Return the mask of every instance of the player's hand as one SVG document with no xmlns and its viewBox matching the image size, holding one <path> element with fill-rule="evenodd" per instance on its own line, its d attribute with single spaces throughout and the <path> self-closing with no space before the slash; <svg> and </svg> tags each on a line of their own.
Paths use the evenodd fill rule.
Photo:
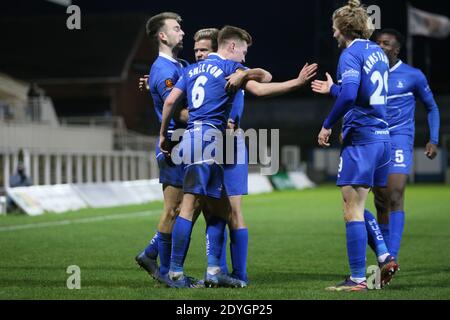
<svg viewBox="0 0 450 320">
<path fill-rule="evenodd" d="M 322 127 L 322 128 L 318 136 L 318 143 L 320 147 L 326 148 L 330 147 L 329 139 L 332 133 L 332 130 L 330 129 L 326 129 Z"/>
<path fill-rule="evenodd" d="M 313 78 L 317 75 L 318 64 L 314 63 L 314 64 L 309 65 L 309 63 L 306 63 L 300 72 L 298 77 L 297 79 L 299 83 L 299 86 L 303 86 Z"/>
<path fill-rule="evenodd" d="M 230 119 L 229 119 L 227 123 L 227 129 L 233 130 L 233 131 L 237 129 L 238 127 L 234 120 Z"/>
<path fill-rule="evenodd" d="M 242 87 L 246 79 L 247 74 L 245 71 L 241 70 L 237 70 L 236 72 L 226 78 L 228 81 L 225 87 L 226 91 L 230 93 L 234 93 Z"/>
<path fill-rule="evenodd" d="M 427 142 L 425 154 L 428 158 L 432 160 L 435 159 L 438 153 L 438 147 L 430 142 L 428 144 Z"/>
<path fill-rule="evenodd" d="M 178 110 L 177 109 L 174 115 L 174 119 L 179 122 L 183 123 L 187 123 L 189 119 L 189 113 L 187 108 L 182 108 Z"/>
<path fill-rule="evenodd" d="M 330 94 L 331 88 L 334 83 L 332 78 L 329 73 L 326 73 L 327 80 L 326 81 L 316 80 L 311 83 L 311 87 L 314 93 L 315 92 L 321 94 Z"/>
<path fill-rule="evenodd" d="M 140 91 L 144 91 L 144 89 L 148 91 L 150 90 L 148 83 L 149 75 L 144 75 L 143 77 L 139 78 L 139 89 Z"/>
<path fill-rule="evenodd" d="M 159 143 L 159 147 L 161 151 L 166 157 L 169 156 L 170 156 L 170 149 L 168 141 L 166 137 L 162 135 L 160 135 Z"/>
</svg>

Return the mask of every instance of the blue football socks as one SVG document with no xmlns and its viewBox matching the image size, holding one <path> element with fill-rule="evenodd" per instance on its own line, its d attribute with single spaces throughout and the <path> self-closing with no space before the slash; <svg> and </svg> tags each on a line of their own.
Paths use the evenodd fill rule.
<svg viewBox="0 0 450 320">
<path fill-rule="evenodd" d="M 172 236 L 172 252 L 170 262 L 170 271 L 175 272 L 183 272 L 183 266 L 190 242 L 190 239 L 193 225 L 192 222 L 179 216 L 176 219 L 173 229 Z"/>
<path fill-rule="evenodd" d="M 366 276 L 366 272 L 365 268 L 366 264 L 366 255 L 367 237 L 367 233 L 366 229 L 365 222 L 348 222 L 346 225 L 346 229 L 347 249 L 349 262 L 351 273 L 351 277 L 354 279 L 364 279 Z"/>
<path fill-rule="evenodd" d="M 157 232 L 154 236 L 145 250 L 145 255 L 150 258 L 155 259 L 157 258 L 158 254 L 158 244 L 159 232 Z"/>
<path fill-rule="evenodd" d="M 389 222 L 390 238 L 389 250 L 391 254 L 397 259 L 399 253 L 401 241 L 403 233 L 405 218 L 405 213 L 402 211 L 390 212 Z"/>
<path fill-rule="evenodd" d="M 369 245 L 375 253 L 377 257 L 381 257 L 389 253 L 386 245 L 381 231 L 376 219 L 370 211 L 365 210 L 364 215 L 365 223 L 368 236 L 368 241 Z"/>
<path fill-rule="evenodd" d="M 208 267 L 217 267 L 221 266 L 221 261 L 224 242 L 224 236 L 226 225 L 226 220 L 222 219 L 218 217 L 212 216 L 207 220 L 206 238 L 207 242 L 206 247 L 208 263 Z"/>
<path fill-rule="evenodd" d="M 172 234 L 158 232 L 158 249 L 160 260 L 160 273 L 164 275 L 165 274 L 169 271 L 171 253 L 172 239 Z"/>
<path fill-rule="evenodd" d="M 230 233 L 230 248 L 232 263 L 233 271 L 232 275 L 241 280 L 247 282 L 247 265 L 248 243 L 248 230 L 246 227 L 245 229 L 231 230 Z"/>
</svg>

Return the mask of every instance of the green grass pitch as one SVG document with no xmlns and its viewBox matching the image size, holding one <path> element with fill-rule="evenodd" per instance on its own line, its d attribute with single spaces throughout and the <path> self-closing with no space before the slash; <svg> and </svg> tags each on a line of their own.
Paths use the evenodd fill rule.
<svg viewBox="0 0 450 320">
<path fill-rule="evenodd" d="M 88 210 L 64 214 L 47 214 L 39 217 L 15 216 L 0 217 L 0 299 L 251 299 L 277 300 L 287 299 L 450 299 L 450 186 L 409 186 L 406 195 L 406 223 L 400 258 L 401 270 L 388 288 L 383 290 L 373 290 L 366 293 L 329 293 L 323 289 L 340 281 L 348 272 L 345 242 L 345 230 L 341 209 L 341 198 L 339 189 L 329 186 L 306 191 L 292 191 L 245 197 L 243 208 L 250 236 L 248 266 L 250 285 L 244 289 L 203 289 L 177 290 L 160 287 L 134 264 L 134 256 L 146 246 L 147 242 L 154 233 L 162 204 L 154 203 L 146 205 L 108 209 Z M 202 217 L 195 227 L 185 269 L 190 276 L 201 277 L 206 266 L 204 233 L 205 225 Z M 81 290 L 69 290 L 66 286 L 67 275 L 66 270 L 71 264 L 81 267 Z M 368 265 L 375 264 L 375 257 L 368 249 Z M 371 202 L 368 208 L 373 209 Z"/>
</svg>

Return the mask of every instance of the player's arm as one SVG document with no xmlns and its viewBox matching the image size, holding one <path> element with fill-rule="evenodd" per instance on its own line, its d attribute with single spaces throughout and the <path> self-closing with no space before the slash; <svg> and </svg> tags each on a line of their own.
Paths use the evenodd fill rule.
<svg viewBox="0 0 450 320">
<path fill-rule="evenodd" d="M 258 97 L 271 97 L 279 95 L 285 94 L 298 89 L 305 85 L 309 81 L 316 76 L 317 72 L 318 65 L 314 64 L 310 65 L 307 63 L 302 69 L 296 79 L 289 80 L 284 82 L 276 83 L 259 83 L 255 81 L 248 81 L 245 85 L 245 90 L 249 92 Z"/>
<path fill-rule="evenodd" d="M 341 86 L 341 91 L 338 97 L 330 114 L 326 119 L 320 132 L 318 138 L 318 142 L 321 147 L 330 147 L 329 139 L 331 135 L 332 131 L 332 127 L 348 112 L 349 112 L 354 105 L 358 95 L 359 85 L 354 83 L 346 83 Z"/>
<path fill-rule="evenodd" d="M 238 69 L 232 74 L 226 78 L 227 82 L 225 89 L 229 92 L 233 93 L 242 88 L 247 81 L 255 81 L 265 83 L 269 83 L 272 79 L 272 75 L 267 71 L 263 69 L 259 68 L 253 69 Z"/>
<path fill-rule="evenodd" d="M 163 108 L 161 125 L 160 132 L 160 148 L 163 153 L 167 154 L 169 153 L 169 149 L 167 146 L 168 141 L 166 141 L 167 131 L 171 120 L 174 114 L 175 109 L 176 105 L 180 103 L 185 96 L 184 91 L 180 89 L 175 87 L 171 91 L 169 95 L 165 100 Z"/>
<path fill-rule="evenodd" d="M 329 139 L 332 132 L 332 127 L 352 109 L 357 98 L 359 89 L 361 82 L 361 62 L 359 57 L 357 57 L 350 53 L 343 53 L 340 58 L 340 65 L 345 70 L 350 70 L 353 72 L 347 72 L 342 75 L 342 83 L 339 89 L 337 98 L 331 112 L 326 119 L 320 132 L 318 138 L 318 143 L 320 146 L 325 148 L 330 146 Z"/>
<path fill-rule="evenodd" d="M 261 68 L 253 68 L 255 69 L 250 69 L 247 74 L 246 80 L 251 80 L 256 81 L 262 83 L 268 83 L 272 81 L 272 74 L 266 70 Z"/>
<path fill-rule="evenodd" d="M 416 94 L 423 103 L 427 111 L 428 115 L 428 124 L 430 132 L 430 140 L 427 144 L 425 154 L 429 159 L 433 159 L 437 156 L 438 150 L 439 137 L 440 121 L 440 115 L 439 108 L 434 98 L 433 94 L 431 90 L 424 74 L 420 72 L 419 80 L 417 84 L 416 90 Z"/>
</svg>

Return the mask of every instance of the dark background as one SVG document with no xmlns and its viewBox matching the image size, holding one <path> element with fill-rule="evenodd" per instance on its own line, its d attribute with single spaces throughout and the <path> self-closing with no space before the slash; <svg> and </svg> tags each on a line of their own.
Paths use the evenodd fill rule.
<svg viewBox="0 0 450 320">
<path fill-rule="evenodd" d="M 247 65 L 265 67 L 273 73 L 276 81 L 296 76 L 296 68 L 300 67 L 304 61 L 318 61 L 321 65 L 321 69 L 334 71 L 338 56 L 338 52 L 331 31 L 331 15 L 334 10 L 346 2 L 338 0 L 295 1 L 205 1 L 203 8 L 199 2 L 189 1 L 83 0 L 75 0 L 71 2 L 81 7 L 82 16 L 109 13 L 138 13 L 150 16 L 163 11 L 173 11 L 179 13 L 184 20 L 182 27 L 186 33 L 185 49 L 180 56 L 190 61 L 193 57 L 193 45 L 192 36 L 196 30 L 206 27 L 220 27 L 227 24 L 234 25 L 247 29 L 254 37 L 254 45 L 248 53 Z M 449 92 L 447 75 L 450 70 L 450 64 L 446 59 L 450 50 L 450 40 L 425 39 L 421 37 L 415 37 L 415 66 L 425 69 L 424 43 L 429 42 L 431 50 L 432 66 L 430 75 L 433 82 L 439 87 L 439 91 Z M 0 1 L 0 16 L 5 17 L 21 17 L 41 15 L 66 15 L 64 7 L 42 0 Z M 382 27 L 395 28 L 406 34 L 406 1 L 377 0 L 379 1 L 363 1 L 368 5 L 375 4 L 380 6 L 382 11 Z M 436 13 L 450 16 L 450 3 L 445 1 L 435 1 L 411 0 L 413 6 Z"/>
<path fill-rule="evenodd" d="M 183 1 L 149 1 L 75 0 L 71 2 L 81 7 L 82 31 L 65 31 L 66 8 L 43 0 L 25 1 L 0 1 L 0 20 L 8 22 L 1 24 L 0 37 L 17 43 L 10 48 L 5 40 L 0 42 L 4 47 L 0 52 L 8 52 L 9 59 L 0 59 L 0 70 L 20 79 L 29 80 L 50 77 L 52 72 L 74 77 L 84 68 L 89 72 L 95 73 L 102 67 L 89 56 L 80 58 L 80 54 L 92 53 L 96 58 L 112 60 L 109 72 L 114 73 L 113 59 L 120 60 L 121 51 L 131 47 L 130 36 L 142 30 L 147 18 L 162 11 L 175 11 L 183 17 L 182 27 L 186 34 L 181 57 L 193 63 L 193 35 L 199 28 L 234 25 L 247 29 L 253 36 L 254 44 L 249 51 L 246 64 L 250 67 L 262 67 L 274 74 L 274 81 L 282 81 L 295 77 L 306 61 L 319 63 L 320 67 L 318 78 L 323 78 L 326 70 L 334 76 L 339 54 L 336 42 L 332 37 L 331 16 L 334 10 L 347 2 L 338 0 L 292 1 L 207 1 L 203 2 Z M 296 144 L 305 147 L 315 147 L 315 136 L 332 105 L 332 100 L 314 95 L 307 88 L 280 98 L 262 100 L 247 96 L 243 126 L 255 128 L 280 128 L 282 144 Z M 113 90 L 109 88 L 87 85 L 83 87 L 74 87 L 73 91 L 87 90 L 88 96 L 65 96 L 53 88 L 48 88 L 50 93 L 54 92 L 54 101 L 58 115 L 67 116 L 90 115 L 105 116 L 126 114 L 125 119 L 129 128 L 145 134 L 157 134 L 158 127 L 148 95 L 144 100 L 130 97 L 123 93 L 115 95 L 130 105 L 125 108 L 118 108 L 116 100 L 107 95 L 96 97 L 95 92 Z M 450 49 L 450 39 L 442 40 L 414 37 L 414 65 L 426 72 L 441 109 L 443 133 L 450 132 L 449 124 L 450 64 L 448 60 Z M 395 28 L 406 34 L 406 1 L 363 1 L 367 5 L 380 5 L 382 28 Z M 53 30 L 42 26 L 39 20 L 59 19 L 62 31 L 68 34 L 85 34 L 87 40 L 78 44 L 76 50 L 59 47 L 53 40 Z M 146 73 L 156 52 L 144 47 L 141 51 L 148 57 L 133 64 L 133 77 L 122 91 L 134 92 L 136 80 L 140 74 Z M 414 7 L 450 17 L 450 3 L 442 1 L 410 0 Z M 417 143 L 422 146 L 429 137 L 424 108 L 418 107 L 417 118 Z M 35 61 L 46 45 L 55 46 L 50 50 L 63 52 L 49 61 Z M 101 42 L 89 40 L 89 34 L 100 33 L 102 39 L 117 41 L 117 46 L 102 46 Z M 104 16 L 128 17 L 129 21 L 118 24 L 105 23 Z M 432 63 L 427 66 L 425 56 L 427 45 Z M 18 21 L 23 28 L 11 27 Z M 402 53 L 402 59 L 406 60 L 405 49 Z M 133 19 L 136 14 L 141 20 Z"/>
</svg>

